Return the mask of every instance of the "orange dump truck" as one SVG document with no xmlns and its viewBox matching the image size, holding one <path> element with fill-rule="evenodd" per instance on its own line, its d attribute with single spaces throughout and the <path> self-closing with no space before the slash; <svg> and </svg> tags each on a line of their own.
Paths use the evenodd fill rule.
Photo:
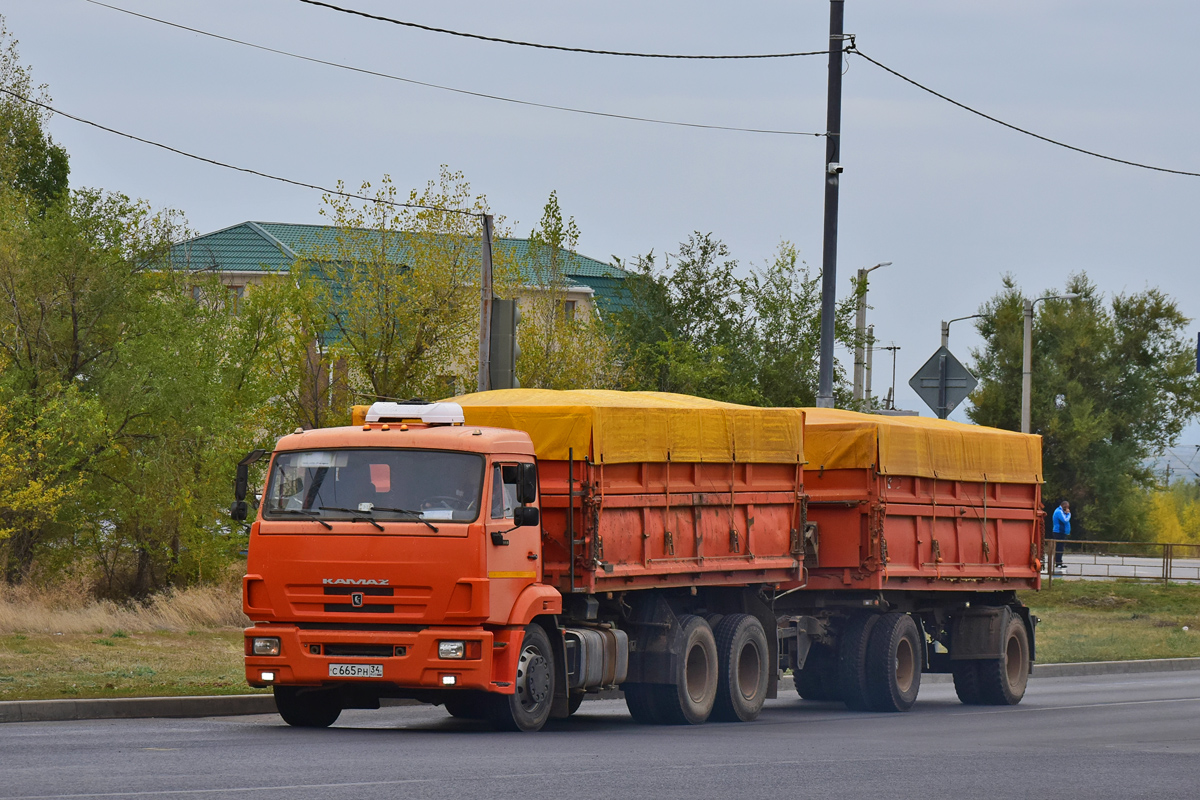
<svg viewBox="0 0 1200 800">
<path fill-rule="evenodd" d="M 632 716 L 641 723 L 701 723 L 707 719 L 752 720 L 790 668 L 801 696 L 865 709 L 906 710 L 915 701 L 922 671 L 952 672 L 964 703 L 1019 702 L 1033 660 L 1033 620 L 1014 592 L 1038 587 L 1040 540 L 1040 450 L 1037 438 L 957 424 L 800 409 L 756 409 L 672 394 L 504 389 L 431 404 L 380 403 L 356 408 L 353 426 L 297 432 L 280 440 L 272 454 L 251 535 L 244 589 L 246 674 L 251 686 L 272 686 L 281 716 L 293 726 L 328 726 L 346 708 L 376 708 L 389 697 L 440 704 L 455 716 L 488 718 L 504 729 L 533 730 L 574 712 L 587 693 L 620 686 Z M 248 517 L 248 466 L 266 453 L 255 451 L 239 467 L 234 518 Z"/>
</svg>

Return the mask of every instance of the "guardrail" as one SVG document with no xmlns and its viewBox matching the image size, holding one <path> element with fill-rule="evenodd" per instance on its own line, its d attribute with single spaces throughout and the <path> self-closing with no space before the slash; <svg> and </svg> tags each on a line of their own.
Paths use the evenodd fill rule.
<svg viewBox="0 0 1200 800">
<path fill-rule="evenodd" d="M 1186 544 L 1162 542 L 1120 542 L 1068 539 L 1063 540 L 1065 573 L 1058 576 L 1079 579 L 1112 580 L 1117 578 L 1159 582 L 1200 583 L 1200 544 Z M 1046 584 L 1050 586 L 1055 576 L 1053 569 L 1055 547 L 1060 540 L 1046 538 L 1044 560 L 1047 570 Z"/>
</svg>

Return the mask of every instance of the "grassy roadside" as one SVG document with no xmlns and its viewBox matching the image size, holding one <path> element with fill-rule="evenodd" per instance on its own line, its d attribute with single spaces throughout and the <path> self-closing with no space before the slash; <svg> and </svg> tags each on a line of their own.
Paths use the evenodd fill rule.
<svg viewBox="0 0 1200 800">
<path fill-rule="evenodd" d="M 34 593 L 0 595 L 0 700 L 234 694 L 251 692 L 243 677 L 240 599 L 235 588 L 205 588 L 161 596 L 145 607 L 126 607 Z M 1042 621 L 1038 628 L 1038 661 L 1044 663 L 1183 657 L 1200 657 L 1200 586 L 1099 582 L 1055 581 L 1052 589 L 1021 595 Z"/>
<path fill-rule="evenodd" d="M 1021 598 L 1041 620 L 1037 628 L 1037 655 L 1039 663 L 1055 663 L 1162 658 L 1200 657 L 1200 585 L 1170 585 L 1124 582 L 1095 582 L 1055 580 L 1052 588 L 1035 593 L 1022 593 Z"/>
</svg>

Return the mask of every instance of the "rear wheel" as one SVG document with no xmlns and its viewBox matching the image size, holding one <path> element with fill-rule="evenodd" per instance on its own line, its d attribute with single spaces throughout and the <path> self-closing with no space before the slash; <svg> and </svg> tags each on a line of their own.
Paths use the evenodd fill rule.
<svg viewBox="0 0 1200 800">
<path fill-rule="evenodd" d="M 750 721 L 758 716 L 765 702 L 768 683 L 769 652 L 767 639 L 761 623 L 757 618 L 748 614 L 735 614 L 722 617 L 714 631 L 717 655 L 718 679 L 712 718 L 723 721 Z"/>
<path fill-rule="evenodd" d="M 635 722 L 642 724 L 661 724 L 662 720 L 656 701 L 656 685 L 640 683 L 626 683 L 621 685 L 627 707 Z"/>
<path fill-rule="evenodd" d="M 518 662 L 514 691 L 513 695 L 493 695 L 489 715 L 496 727 L 505 730 L 536 731 L 543 727 L 549 716 L 553 702 L 555 683 L 555 670 L 553 650 L 546 632 L 540 625 L 532 624 L 526 627 Z"/>
<path fill-rule="evenodd" d="M 988 705 L 1014 705 L 1020 702 L 1025 692 L 1029 675 L 1029 652 L 1028 635 L 1023 621 L 1018 615 L 1008 612 L 1001 640 L 1001 658 L 977 661 L 981 702 Z"/>
<path fill-rule="evenodd" d="M 277 710 L 287 724 L 294 727 L 325 728 L 333 724 L 341 714 L 342 707 L 340 698 L 336 690 L 308 688 L 276 685 L 273 690 Z"/>
<path fill-rule="evenodd" d="M 973 660 L 952 662 L 953 680 L 956 694 L 962 703 L 968 705 L 978 705 L 983 704 L 979 678 L 978 662 Z"/>
<path fill-rule="evenodd" d="M 824 702 L 836 701 L 840 699 L 838 692 L 837 659 L 833 649 L 821 643 L 813 643 L 806 657 L 804 667 L 794 672 L 795 687 L 801 698 L 811 701 Z"/>
<path fill-rule="evenodd" d="M 868 612 L 859 612 L 850 617 L 844 626 L 839 638 L 838 649 L 838 665 L 837 670 L 839 695 L 848 708 L 855 710 L 869 710 L 869 703 L 866 680 L 866 656 L 871 633 L 878 620 L 880 615 Z"/>
<path fill-rule="evenodd" d="M 678 640 L 682 644 L 675 660 L 676 670 L 673 683 L 652 685 L 655 696 L 655 706 L 661 721 L 666 724 L 701 724 L 710 716 L 716 699 L 718 678 L 718 661 L 716 644 L 711 627 L 704 619 L 693 615 L 682 615 L 678 620 L 681 630 Z"/>
<path fill-rule="evenodd" d="M 922 662 L 919 630 L 911 615 L 900 613 L 889 613 L 880 618 L 873 628 L 869 641 L 866 662 L 866 680 L 868 708 L 873 711 L 908 711 L 915 703 L 920 687 Z"/>
</svg>

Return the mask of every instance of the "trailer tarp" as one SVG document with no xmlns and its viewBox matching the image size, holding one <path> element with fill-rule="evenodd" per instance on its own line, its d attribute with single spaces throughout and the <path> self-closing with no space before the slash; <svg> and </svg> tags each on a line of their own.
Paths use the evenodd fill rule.
<svg viewBox="0 0 1200 800">
<path fill-rule="evenodd" d="M 450 399 L 462 405 L 467 424 L 524 430 L 530 434 L 539 459 L 566 460 L 570 449 L 577 460 L 589 455 L 596 463 L 679 462 L 797 463 L 803 460 L 803 410 L 795 409 L 756 408 L 670 393 L 593 390 L 562 391 L 534 389 L 514 389 L 475 393 Z"/>
<path fill-rule="evenodd" d="M 986 427 L 922 417 L 872 415 L 840 410 L 806 408 L 805 447 L 808 470 L 877 467 L 880 473 L 952 480 L 1004 483 L 1042 483 L 1041 437 Z"/>
</svg>

